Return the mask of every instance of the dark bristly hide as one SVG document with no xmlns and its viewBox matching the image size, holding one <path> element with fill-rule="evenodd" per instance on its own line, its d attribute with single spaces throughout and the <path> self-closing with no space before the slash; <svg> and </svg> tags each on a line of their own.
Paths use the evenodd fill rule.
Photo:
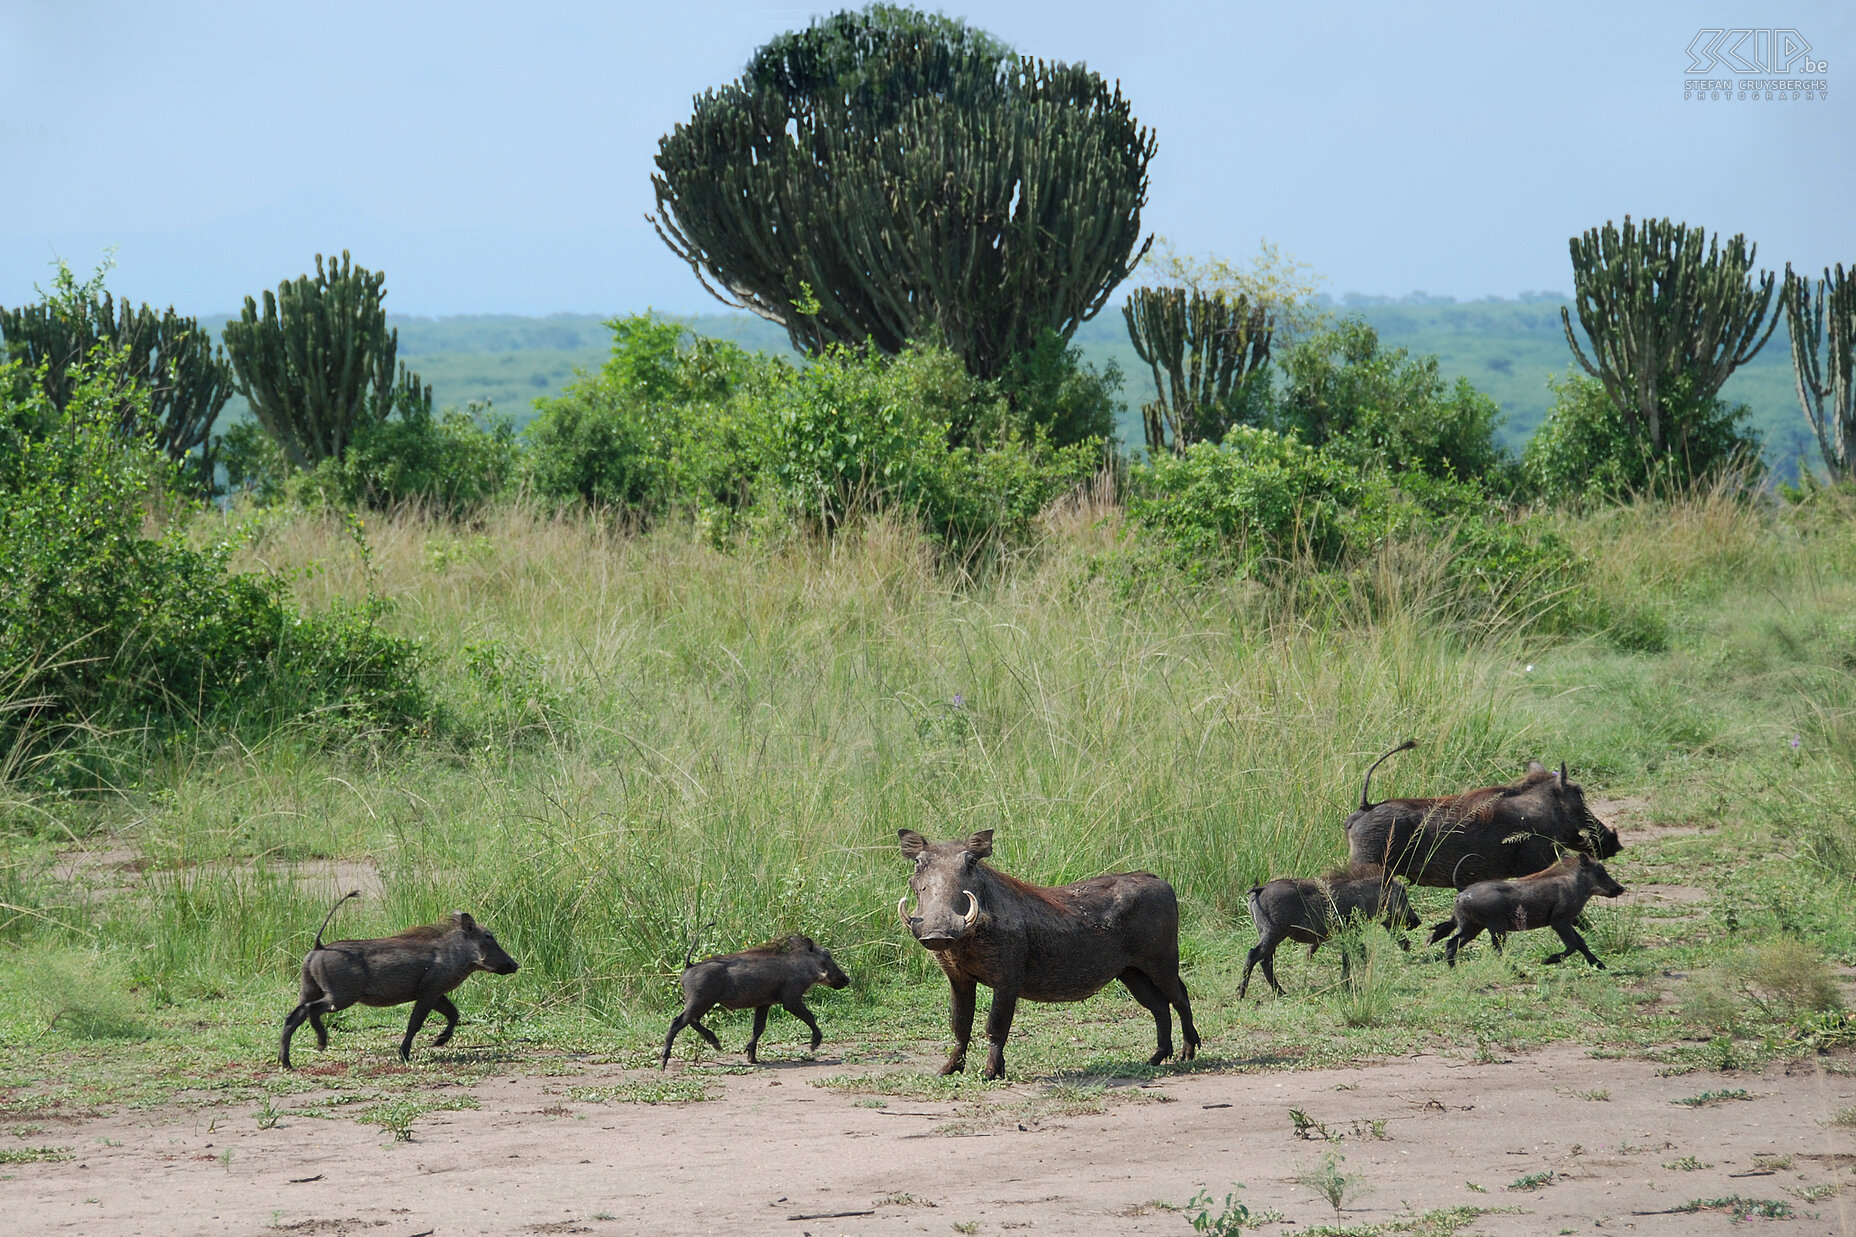
<svg viewBox="0 0 1856 1237">
<path fill-rule="evenodd" d="M 1172 1011 L 1178 1010 L 1185 1044 L 1180 1060 L 1192 1060 L 1200 1043 L 1179 969 L 1178 906 L 1173 887 L 1155 875 L 1140 872 L 1106 875 L 1058 887 L 1036 887 L 982 863 L 992 852 L 992 830 L 980 831 L 961 841 L 932 843 L 914 830 L 898 830 L 901 850 L 915 865 L 909 884 L 918 904 L 914 916 L 907 912 L 908 894 L 898 902 L 898 912 L 913 937 L 931 952 L 949 980 L 951 1021 L 956 1044 L 940 1073 L 964 1071 L 975 1011 L 977 984 L 994 991 L 986 1028 L 990 1048 L 983 1076 L 996 1079 L 1004 1073 L 1004 1050 L 1018 1001 L 1067 1002 L 1084 1000 L 1118 978 L 1155 1019 L 1157 1047 L 1148 1064 L 1156 1065 L 1173 1056 Z"/>
<path fill-rule="evenodd" d="M 1457 894 L 1451 920 L 1434 925 L 1430 944 L 1448 939 L 1445 959 L 1453 967 L 1459 948 L 1487 929 L 1498 954 L 1507 933 L 1552 927 L 1566 947 L 1543 960 L 1551 965 L 1577 952 L 1597 968 L 1604 969 L 1574 925 L 1591 896 L 1616 897 L 1625 892 L 1598 861 L 1585 854 L 1569 854 L 1547 869 L 1517 879 L 1478 882 Z"/>
<path fill-rule="evenodd" d="M 1372 805 L 1363 787 L 1362 804 L 1344 823 L 1350 856 L 1355 864 L 1375 864 L 1418 885 L 1461 889 L 1480 881 L 1516 877 L 1539 871 L 1555 863 L 1563 848 L 1606 860 L 1623 849 L 1617 833 L 1589 811 L 1581 787 L 1569 782 L 1564 764 L 1556 773 L 1532 761 L 1526 774 L 1515 782 L 1437 798 L 1391 799 Z"/>
<path fill-rule="evenodd" d="M 383 1007 L 413 1002 L 413 1008 L 400 1049 L 400 1058 L 408 1060 L 414 1037 L 432 1011 L 444 1016 L 447 1025 L 431 1045 L 438 1048 L 449 1041 L 459 1021 L 458 1010 L 447 996 L 477 970 L 506 975 L 518 971 L 518 963 L 468 914 L 460 910 L 438 923 L 415 927 L 388 938 L 322 943 L 320 928 L 314 945 L 302 964 L 300 1004 L 287 1017 L 280 1042 L 279 1061 L 290 1068 L 290 1042 L 297 1028 L 307 1019 L 315 1030 L 319 1049 L 326 1049 L 329 1041 L 322 1017 L 357 1003 Z M 357 890 L 337 901 L 337 906 L 356 895 Z"/>
<path fill-rule="evenodd" d="M 692 1027 L 716 1050 L 723 1048 L 717 1036 L 699 1020 L 714 1006 L 729 1010 L 754 1009 L 753 1030 L 746 1047 L 747 1061 L 757 1064 L 757 1051 L 770 1008 L 776 1003 L 810 1027 L 810 1049 L 816 1053 L 823 1037 L 814 1015 L 804 1002 L 805 992 L 821 982 L 834 989 L 846 988 L 850 981 L 830 954 L 807 936 L 796 934 L 762 947 L 691 962 L 687 955 L 681 982 L 686 1005 L 671 1023 L 663 1048 L 659 1068 L 666 1066 L 676 1037 L 684 1027 Z"/>
</svg>

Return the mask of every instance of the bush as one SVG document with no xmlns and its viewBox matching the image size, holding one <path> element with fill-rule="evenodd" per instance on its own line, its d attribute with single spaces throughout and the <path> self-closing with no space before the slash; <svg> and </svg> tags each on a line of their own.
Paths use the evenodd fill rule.
<svg viewBox="0 0 1856 1237">
<path fill-rule="evenodd" d="M 993 399 L 989 386 L 969 376 L 957 356 L 942 347 L 912 346 L 895 359 L 861 355 L 836 346 L 787 381 L 757 393 L 744 419 L 765 426 L 761 476 L 767 498 L 791 517 L 831 530 L 852 516 L 899 508 L 914 512 L 930 532 L 951 545 L 965 546 L 990 536 L 1020 536 L 1043 505 L 1088 480 L 1099 466 L 1103 447 L 1098 438 L 1054 448 L 1040 431 L 1022 434 L 1002 400 Z"/>
<path fill-rule="evenodd" d="M 1109 441 L 1115 437 L 1119 396 L 1124 380 L 1119 366 L 1111 359 L 1100 372 L 1082 360 L 1080 350 L 1047 328 L 1033 348 L 1010 359 L 997 383 L 1014 412 L 1022 431 L 1028 435 L 1043 434 L 1053 446 L 1062 447 L 1090 440 Z"/>
<path fill-rule="evenodd" d="M 1222 445 L 1195 444 L 1181 457 L 1158 457 L 1131 470 L 1129 510 L 1138 537 L 1191 580 L 1226 575 L 1256 578 L 1295 578 L 1291 565 L 1344 573 L 1389 544 L 1412 541 L 1446 547 L 1444 574 L 1460 613 L 1479 614 L 1514 611 L 1566 620 L 1583 613 L 1584 597 L 1575 591 L 1585 566 L 1557 536 L 1531 521 L 1511 521 L 1502 506 L 1478 483 L 1359 469 L 1351 462 L 1272 431 L 1237 426 Z"/>
<path fill-rule="evenodd" d="M 732 344 L 697 336 L 680 324 L 640 315 L 608 322 L 614 333 L 613 355 L 598 373 L 580 377 L 556 398 L 538 402 L 541 414 L 527 429 L 529 478 L 537 494 L 545 499 L 619 508 L 642 514 L 658 514 L 676 505 L 734 510 L 748 502 L 754 453 L 729 403 L 736 390 L 781 381 L 790 368 L 779 361 L 750 354 Z"/>
<path fill-rule="evenodd" d="M 195 548 L 184 537 L 184 510 L 171 495 L 172 470 L 147 439 L 125 439 L 118 431 L 121 387 L 114 374 L 100 370 L 84 373 L 62 412 L 9 380 L 0 385 L 15 392 L 0 408 L 0 663 L 20 669 L 10 691 L 31 706 L 6 714 L 7 739 L 42 747 L 59 728 L 81 725 L 167 729 L 195 724 L 217 715 L 337 712 L 405 726 L 428 716 L 415 647 L 378 629 L 379 605 L 307 619 L 293 611 L 280 579 L 228 572 L 229 544 Z M 160 537 L 143 536 L 144 523 L 160 514 L 174 517 Z"/>
<path fill-rule="evenodd" d="M 427 406 L 416 403 L 400 407 L 388 421 L 362 427 L 342 457 L 324 460 L 307 478 L 307 487 L 342 505 L 387 508 L 406 501 L 420 501 L 453 516 L 467 513 L 502 493 L 515 474 L 519 456 L 513 428 L 506 419 L 485 416 L 489 410 L 475 404 L 466 410 L 448 409 L 435 418 Z"/>
<path fill-rule="evenodd" d="M 1758 463 L 1760 443 L 1742 424 L 1751 413 L 1745 404 L 1727 404 L 1716 397 L 1699 403 L 1688 398 L 1688 384 L 1679 382 L 1665 400 L 1666 414 L 1680 431 L 1671 435 L 1669 451 L 1659 460 L 1652 454 L 1647 441 L 1634 435 L 1598 380 L 1575 372 L 1551 384 L 1556 398 L 1546 418 L 1525 448 L 1520 469 L 1527 492 L 1543 500 L 1558 503 L 1615 500 L 1634 495 L 1667 495 L 1730 471 Z"/>
<path fill-rule="evenodd" d="M 1275 415 L 1278 428 L 1355 465 L 1504 483 L 1507 458 L 1493 440 L 1502 415 L 1497 403 L 1461 378 L 1453 386 L 1441 378 L 1437 357 L 1411 358 L 1405 349 L 1383 349 L 1372 326 L 1352 318 L 1296 346 L 1282 362 L 1285 380 Z"/>
<path fill-rule="evenodd" d="M 1091 477 L 1102 459 L 1103 439 L 1091 436 L 1057 446 L 1052 434 L 1077 432 L 1102 416 L 1106 380 L 1058 347 L 1031 359 L 1020 373 L 1024 413 L 1015 412 L 992 385 L 971 377 L 955 355 L 940 346 L 912 346 L 893 359 L 834 346 L 800 370 L 691 333 L 680 325 L 643 317 L 614 321 L 614 355 L 598 374 L 584 377 L 551 402 L 528 432 L 532 484 L 543 498 L 618 507 L 648 519 L 676 511 L 694 516 L 720 539 L 748 512 L 829 532 L 856 516 L 899 508 L 913 512 L 942 541 L 963 546 L 994 535 L 1020 536 L 1043 505 Z"/>
<path fill-rule="evenodd" d="M 1255 577 L 1298 557 L 1326 567 L 1338 563 L 1347 549 L 1342 515 L 1353 507 L 1362 489 L 1356 471 L 1324 452 L 1272 431 L 1240 426 L 1230 430 L 1222 446 L 1197 442 L 1181 456 L 1160 455 L 1131 470 L 1128 512 L 1142 535 L 1162 548 L 1169 559 L 1192 579 L 1227 573 Z"/>
</svg>

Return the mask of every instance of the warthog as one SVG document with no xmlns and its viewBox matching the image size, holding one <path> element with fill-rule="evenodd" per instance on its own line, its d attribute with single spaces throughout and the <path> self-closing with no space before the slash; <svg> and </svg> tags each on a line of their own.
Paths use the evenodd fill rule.
<svg viewBox="0 0 1856 1237">
<path fill-rule="evenodd" d="M 1616 832 L 1588 810 L 1581 787 L 1569 781 L 1564 763 L 1556 774 L 1531 761 L 1527 774 L 1512 784 L 1480 788 L 1441 798 L 1393 799 L 1374 804 L 1369 797 L 1371 774 L 1387 757 L 1416 745 L 1410 740 L 1382 756 L 1367 772 L 1359 807 L 1344 824 L 1351 858 L 1357 864 L 1378 864 L 1418 885 L 1463 888 L 1480 881 L 1517 877 L 1544 869 L 1555 862 L 1563 848 L 1605 860 L 1623 848 Z"/>
<path fill-rule="evenodd" d="M 1605 964 L 1594 956 L 1573 923 L 1593 895 L 1614 898 L 1625 892 L 1598 861 L 1585 854 L 1568 854 L 1547 869 L 1517 879 L 1481 881 L 1457 893 L 1452 919 L 1434 926 L 1430 943 L 1434 944 L 1448 937 L 1445 960 L 1453 967 L 1459 947 L 1487 929 L 1496 952 L 1500 954 L 1504 937 L 1509 933 L 1551 926 L 1567 948 L 1544 959 L 1547 964 L 1557 963 L 1577 951 L 1600 970 Z"/>
<path fill-rule="evenodd" d="M 1157 1047 L 1148 1064 L 1156 1065 L 1174 1055 L 1171 1008 L 1178 1009 L 1185 1045 L 1181 1060 L 1192 1060 L 1201 1041 L 1192 1019 L 1187 990 L 1179 975 L 1178 910 L 1174 889 L 1155 875 L 1140 872 L 1106 875 L 1059 887 L 1040 887 L 1017 879 L 980 862 L 992 853 L 993 830 L 978 831 L 962 841 L 931 843 L 914 830 L 899 830 L 901 852 L 916 865 L 908 883 L 917 900 L 917 914 L 908 915 L 906 892 L 896 907 L 905 927 L 932 954 L 950 981 L 950 1019 L 956 1043 L 940 1074 L 964 1071 L 976 1005 L 976 985 L 985 984 L 994 990 L 986 1030 L 990 1046 L 983 1076 L 993 1080 L 1004 1073 L 1004 1050 L 1018 1001 L 1067 1002 L 1084 1000 L 1118 978 L 1155 1019 Z"/>
<path fill-rule="evenodd" d="M 811 1029 L 810 1049 L 816 1052 L 823 1037 L 814 1015 L 804 1002 L 804 994 L 818 982 L 839 990 L 851 982 L 829 953 L 807 936 L 796 934 L 761 947 L 693 962 L 688 951 L 681 981 L 686 1007 L 671 1022 L 660 1061 L 660 1069 L 666 1067 L 675 1037 L 686 1027 L 692 1027 L 717 1050 L 723 1049 L 718 1037 L 699 1020 L 713 1007 L 735 1010 L 754 1009 L 752 1034 L 746 1046 L 747 1061 L 757 1064 L 757 1050 L 771 1006 L 777 1003 Z"/>
<path fill-rule="evenodd" d="M 1253 967 L 1261 963 L 1266 980 L 1279 995 L 1285 993 L 1273 971 L 1273 955 L 1284 938 L 1307 944 L 1310 958 L 1352 918 L 1385 923 L 1402 950 L 1411 947 L 1402 930 L 1418 927 L 1421 922 L 1411 908 L 1404 884 L 1376 867 L 1357 867 L 1337 872 L 1323 879 L 1278 878 L 1248 891 L 1249 909 L 1261 939 L 1249 952 L 1238 996 L 1244 999 Z M 1343 976 L 1348 973 L 1349 955 L 1343 944 L 1341 957 Z"/>
<path fill-rule="evenodd" d="M 360 892 L 356 889 L 337 901 L 327 914 L 301 969 L 301 1000 L 285 1021 L 278 1056 L 283 1067 L 291 1067 L 289 1048 L 294 1033 L 306 1018 L 316 1031 L 319 1050 L 328 1048 L 328 1036 L 321 1017 L 357 1003 L 381 1007 L 415 1003 L 398 1054 L 408 1060 L 414 1037 L 432 1011 L 439 1012 L 447 1024 L 431 1045 L 439 1048 L 451 1039 L 460 1015 L 447 995 L 477 970 L 507 975 L 518 971 L 518 963 L 468 914 L 460 910 L 438 923 L 415 927 L 388 938 L 323 943 L 322 936 L 337 907 Z"/>
</svg>

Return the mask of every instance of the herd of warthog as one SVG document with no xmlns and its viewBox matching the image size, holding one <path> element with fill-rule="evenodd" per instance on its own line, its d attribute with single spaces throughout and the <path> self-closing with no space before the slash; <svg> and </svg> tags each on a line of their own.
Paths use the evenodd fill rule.
<svg viewBox="0 0 1856 1237">
<path fill-rule="evenodd" d="M 1408 950 L 1403 931 L 1420 926 L 1403 882 L 1458 889 L 1451 919 L 1435 925 L 1430 943 L 1444 942 L 1451 967 L 1461 946 L 1487 930 L 1498 953 L 1507 933 L 1551 926 L 1566 946 L 1549 964 L 1577 953 L 1603 969 L 1574 925 L 1591 896 L 1615 897 L 1625 892 L 1600 863 L 1621 851 L 1619 835 L 1591 812 L 1563 764 L 1556 773 L 1534 761 L 1516 782 L 1431 799 L 1370 800 L 1371 777 L 1387 758 L 1416 745 L 1408 739 L 1368 767 L 1359 807 L 1344 822 L 1351 866 L 1321 879 L 1280 878 L 1250 889 L 1247 901 L 1260 938 L 1248 955 L 1238 995 L 1242 1000 L 1256 965 L 1279 995 L 1273 953 L 1285 938 L 1309 945 L 1310 954 L 1352 922 L 1382 922 Z M 994 831 L 984 829 L 958 841 L 935 842 L 902 828 L 898 844 L 914 868 L 896 910 L 905 928 L 934 958 L 948 979 L 954 1047 L 940 1073 L 964 1071 L 981 984 L 991 989 L 984 1077 L 999 1078 L 1018 1001 L 1081 1002 L 1117 979 L 1154 1018 L 1156 1043 L 1150 1066 L 1176 1056 L 1172 1014 L 1177 1011 L 1184 1044 L 1178 1059 L 1192 1060 L 1200 1044 L 1180 966 L 1178 900 L 1171 884 L 1148 872 L 1114 873 L 1052 888 L 1031 884 L 989 866 Z M 465 912 L 384 939 L 322 942 L 330 917 L 350 893 L 330 909 L 301 968 L 301 1000 L 285 1022 L 278 1058 L 288 1068 L 291 1036 L 307 1018 L 327 1048 L 322 1016 L 353 1005 L 414 1005 L 399 1055 L 408 1058 L 414 1037 L 431 1011 L 447 1019 L 433 1046 L 448 1042 L 459 1014 L 447 995 L 474 972 L 515 973 L 517 962 Z M 659 1066 L 667 1065 L 678 1032 L 691 1026 L 717 1051 L 721 1042 L 700 1020 L 712 1008 L 755 1011 L 746 1057 L 753 1064 L 771 1006 L 779 1005 L 808 1026 L 815 1052 L 823 1035 L 803 996 L 817 983 L 841 989 L 851 982 L 826 949 L 798 934 L 759 948 L 695 961 L 692 941 L 681 977 L 684 1005 L 665 1036 Z"/>
</svg>

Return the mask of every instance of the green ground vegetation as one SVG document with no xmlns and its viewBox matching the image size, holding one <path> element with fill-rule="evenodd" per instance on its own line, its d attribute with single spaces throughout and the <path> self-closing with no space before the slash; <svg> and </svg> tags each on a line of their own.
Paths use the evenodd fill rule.
<svg viewBox="0 0 1856 1237">
<path fill-rule="evenodd" d="M 1206 1046 L 1191 1066 L 1147 1069 L 1152 1024 L 1119 988 L 1078 1007 L 1021 1006 L 1008 1059 L 1013 1074 L 1088 1090 L 1110 1077 L 1338 1064 L 1428 1048 L 1487 1058 L 1555 1040 L 1652 1058 L 1718 1092 L 1712 1072 L 1846 1047 L 1856 1038 L 1831 967 L 1856 961 L 1856 813 L 1848 794 L 1856 745 L 1856 501 L 1827 490 L 1796 506 L 1720 493 L 1538 519 L 1586 565 L 1578 587 L 1622 621 L 1559 629 L 1511 612 L 1465 609 L 1446 569 L 1454 544 L 1419 531 L 1360 552 L 1347 588 L 1288 578 L 1132 576 L 1122 569 L 1133 527 L 1102 488 L 1044 511 L 1030 540 L 963 567 L 909 520 L 881 515 L 817 535 L 717 545 L 685 520 L 650 527 L 503 501 L 461 522 L 402 509 L 367 521 L 287 506 L 202 513 L 170 534 L 286 584 L 285 603 L 311 618 L 366 601 L 387 635 L 410 642 L 429 708 L 417 724 L 362 724 L 307 708 L 255 731 L 215 713 L 177 731 L 114 718 L 108 734 L 70 733 L 113 754 L 89 789 L 41 784 L 19 763 L 0 789 L 0 1113 L 25 1126 L 38 1114 L 181 1100 L 274 1120 L 278 1103 L 409 1130 L 434 1090 L 517 1069 L 650 1064 L 678 1002 L 675 976 L 693 932 L 703 954 L 804 930 L 832 949 L 854 984 L 810 998 L 840 1059 L 889 1067 L 899 1093 L 964 1097 L 978 1082 L 923 1079 L 944 1045 L 946 982 L 895 922 L 902 826 L 939 838 L 995 828 L 998 867 L 1050 884 L 1133 867 L 1163 873 L 1181 893 L 1185 971 Z M 1539 963 L 1555 940 L 1515 937 L 1505 958 L 1473 946 L 1453 970 L 1430 948 L 1403 954 L 1379 931 L 1364 932 L 1350 985 L 1331 956 L 1280 956 L 1288 997 L 1234 998 L 1251 931 L 1244 891 L 1272 875 L 1320 873 L 1345 854 L 1340 826 L 1371 757 L 1410 734 L 1422 744 L 1381 771 L 1379 794 L 1429 793 L 1512 778 L 1529 758 L 1560 761 L 1631 830 L 1612 871 L 1629 887 L 1674 887 L 1679 897 L 1590 908 L 1588 937 L 1610 970 Z M 326 1055 L 298 1037 L 299 1072 L 276 1068 L 276 1032 L 295 998 L 297 966 L 331 900 L 360 885 L 330 935 L 368 937 L 469 908 L 524 964 L 515 977 L 475 977 L 457 995 L 466 1020 L 452 1046 L 393 1058 L 405 1009 L 345 1011 Z M 776 1010 L 762 1052 L 801 1055 L 801 1029 Z M 715 1016 L 734 1066 L 748 1016 Z M 1444 917 L 1448 891 L 1417 891 L 1426 922 Z M 715 1059 L 686 1035 L 679 1062 Z"/>
</svg>

